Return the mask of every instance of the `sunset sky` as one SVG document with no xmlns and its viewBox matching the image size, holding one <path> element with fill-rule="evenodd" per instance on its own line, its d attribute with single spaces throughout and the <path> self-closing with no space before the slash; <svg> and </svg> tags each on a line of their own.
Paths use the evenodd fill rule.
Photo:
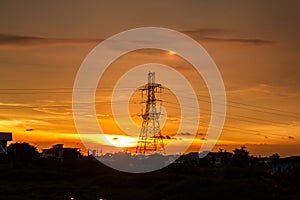
<svg viewBox="0 0 300 200">
<path fill-rule="evenodd" d="M 214 150 L 221 148 L 230 151 L 242 145 L 246 145 L 251 154 L 264 156 L 278 153 L 282 156 L 296 155 L 300 154 L 300 40 L 300 1 L 181 1 L 177 0 L 157 1 L 87 1 L 30 1 L 0 1 L 0 132 L 13 132 L 13 142 L 28 142 L 42 149 L 57 143 L 63 143 L 67 146 L 83 148 L 73 121 L 72 108 L 72 90 L 77 71 L 89 52 L 105 39 L 120 32 L 139 27 L 163 27 L 173 29 L 188 35 L 201 44 L 210 55 L 218 67 L 223 79 L 227 95 L 227 113 L 225 125 L 219 140 Z M 198 133 L 183 132 L 176 135 L 179 112 L 177 99 L 172 92 L 168 91 L 163 95 L 169 103 L 164 105 L 168 114 L 162 133 L 184 143 L 197 135 L 189 151 L 197 151 L 205 137 L 210 111 L 209 97 L 204 83 L 187 62 L 175 53 L 149 49 L 129 53 L 123 56 L 111 65 L 99 83 L 96 98 L 96 108 L 99 123 L 112 142 L 119 146 L 134 146 L 134 139 L 124 136 L 113 120 L 110 108 L 111 90 L 123 73 L 136 66 L 147 63 L 160 63 L 173 67 L 188 78 L 197 92 L 199 104 L 203 111 Z M 130 109 L 134 122 L 141 123 L 139 117 L 140 105 L 136 103 L 139 96 L 138 91 L 131 99 Z M 167 74 L 156 71 L 159 80 L 164 78 Z M 99 147 L 93 146 L 87 148 L 105 148 L 105 144 L 99 142 Z M 187 99 L 189 94 L 182 93 Z M 145 74 L 145 84 L 147 81 L 147 74 Z"/>
</svg>

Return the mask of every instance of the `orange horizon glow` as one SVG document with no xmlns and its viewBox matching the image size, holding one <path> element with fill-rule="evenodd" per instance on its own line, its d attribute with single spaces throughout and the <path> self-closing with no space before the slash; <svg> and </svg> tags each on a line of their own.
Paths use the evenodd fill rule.
<svg viewBox="0 0 300 200">
<path fill-rule="evenodd" d="M 104 152 L 116 151 L 128 148 L 133 149 L 136 144 L 138 132 L 123 133 L 113 117 L 111 106 L 112 90 L 122 75 L 134 67 L 148 63 L 160 63 L 173 68 L 189 80 L 198 97 L 200 116 L 200 124 L 197 132 L 193 133 L 186 131 L 179 133 L 180 115 L 180 106 L 184 107 L 192 111 L 196 109 L 189 105 L 190 96 L 183 90 L 179 93 L 186 101 L 185 105 L 180 105 L 177 98 L 172 92 L 165 92 L 162 97 L 166 101 L 165 106 L 168 116 L 162 131 L 163 136 L 168 136 L 182 145 L 188 142 L 194 142 L 187 151 L 198 151 L 206 137 L 206 133 L 210 122 L 211 107 L 210 96 L 205 82 L 189 62 L 180 56 L 179 52 L 148 49 L 134 51 L 121 56 L 110 65 L 99 82 L 95 98 L 95 107 L 98 123 L 110 142 L 104 141 L 93 135 L 90 139 L 91 143 L 85 146 L 77 132 L 72 113 L 72 94 L 74 81 L 81 64 L 92 50 L 103 40 L 120 32 L 137 27 L 149 27 L 154 26 L 170 28 L 185 34 L 204 47 L 217 66 L 223 79 L 227 95 L 227 113 L 225 125 L 214 151 L 220 148 L 230 151 L 245 144 L 253 155 L 269 155 L 276 152 L 283 156 L 300 155 L 300 97 L 299 36 L 300 26 L 296 26 L 300 18 L 296 3 L 286 3 L 283 10 L 281 3 L 257 2 L 251 6 L 244 2 L 236 3 L 228 15 L 226 2 L 220 1 L 218 8 L 211 1 L 192 1 L 188 3 L 180 0 L 170 6 L 170 2 L 162 1 L 158 4 L 148 1 L 129 4 L 120 1 L 117 6 L 110 2 L 91 2 L 85 10 L 80 3 L 64 4 L 60 6 L 73 12 L 67 16 L 64 9 L 58 9 L 55 3 L 29 5 L 25 3 L 16 3 L 8 1 L 1 6 L 0 55 L 0 132 L 13 132 L 13 142 L 28 142 L 41 149 L 48 148 L 57 143 L 62 143 L 67 146 L 80 148 L 84 151 L 88 149 L 107 148 Z M 138 90 L 131 96 L 129 109 L 132 121 L 139 127 L 142 122 L 141 117 L 140 94 Z M 166 77 L 171 75 L 156 71 L 157 76 Z M 111 48 L 112 53 L 121 51 Z M 145 73 L 145 85 L 148 77 Z M 114 8 L 113 14 L 109 8 Z M 113 149 L 112 144 L 118 147 Z M 166 143 L 171 141 L 166 138 Z"/>
<path fill-rule="evenodd" d="M 82 149 L 88 149 L 99 148 L 96 146 L 114 146 L 120 149 L 131 149 L 137 145 L 137 137 L 127 136 L 119 129 L 113 117 L 109 104 L 97 103 L 97 101 L 101 102 L 106 101 L 111 101 L 110 93 L 116 80 L 118 80 L 119 75 L 115 74 L 115 77 L 107 76 L 99 84 L 99 91 L 105 91 L 96 96 L 96 109 L 99 122 L 109 142 L 102 141 L 96 136 L 92 136 L 90 146 L 84 146 L 81 141 L 79 136 L 76 132 L 72 116 L 71 101 L 62 100 L 59 104 L 55 101 L 47 100 L 48 107 L 38 107 L 30 108 L 35 104 L 29 103 L 20 104 L 16 103 L 3 103 L 0 105 L 18 108 L 21 106 L 28 107 L 20 118 L 11 120 L 0 120 L 0 125 L 1 131 L 10 131 L 14 132 L 14 142 L 18 142 L 23 141 L 32 143 L 40 147 L 40 149 L 48 147 L 56 143 L 65 143 L 70 146 L 80 147 Z M 292 138 L 291 134 L 284 135 L 283 132 L 299 130 L 299 124 L 275 127 L 274 124 L 270 124 L 250 126 L 248 116 L 243 123 L 234 125 L 234 129 L 230 128 L 236 123 L 234 117 L 239 108 L 229 107 L 227 121 L 221 136 L 215 148 L 221 145 L 223 149 L 240 146 L 245 144 L 252 145 L 273 145 L 278 144 L 293 145 L 297 145 L 298 141 Z M 189 141 L 193 143 L 189 150 L 199 150 L 204 139 L 208 126 L 210 118 L 210 103 L 205 101 L 210 96 L 204 97 L 205 90 L 201 89 L 202 85 L 198 83 L 196 90 L 200 90 L 203 97 L 199 98 L 200 111 L 202 120 L 199 127 L 198 133 L 191 133 L 191 135 L 198 135 L 194 138 L 188 135 L 176 136 L 178 123 L 172 123 L 172 121 L 178 121 L 180 117 L 180 113 L 178 113 L 179 104 L 173 93 L 163 94 L 166 102 L 172 103 L 165 105 L 169 116 L 172 116 L 162 129 L 162 135 L 181 140 L 183 145 L 185 141 Z M 108 74 L 114 70 L 114 66 L 122 65 L 124 66 L 137 65 L 137 63 L 146 62 L 149 60 L 158 59 L 158 62 L 164 62 L 171 66 L 175 63 L 181 63 L 187 65 L 180 57 L 170 60 L 166 57 L 161 58 L 160 54 L 149 55 L 145 52 L 149 57 L 145 59 L 132 63 L 131 56 L 136 55 L 134 52 L 118 60 L 107 72 Z M 140 93 L 135 93 L 131 98 L 130 111 L 132 115 L 132 119 L 139 127 L 142 122 L 141 118 L 137 115 L 140 111 L 141 107 L 137 103 L 140 97 Z M 250 88 L 250 91 L 254 91 L 260 93 L 268 89 L 268 86 L 259 84 L 255 89 Z M 281 142 L 284 136 L 288 141 Z M 28 117 L 26 113 L 31 114 L 31 118 Z M 171 153 L 180 153 L 175 150 Z M 229 93 L 229 97 L 235 93 Z M 189 74 L 183 70 L 182 73 Z M 145 84 L 147 78 L 145 74 Z M 192 80 L 197 80 L 197 76 Z M 261 151 L 260 155 L 265 154 Z M 129 63 L 124 65 L 125 61 Z M 170 140 L 164 140 L 168 143 Z M 71 92 L 66 95 L 71 95 Z M 10 116 L 13 116 L 14 111 Z M 28 129 L 32 131 L 25 131 Z M 159 72 L 155 72 L 159 75 Z"/>
</svg>

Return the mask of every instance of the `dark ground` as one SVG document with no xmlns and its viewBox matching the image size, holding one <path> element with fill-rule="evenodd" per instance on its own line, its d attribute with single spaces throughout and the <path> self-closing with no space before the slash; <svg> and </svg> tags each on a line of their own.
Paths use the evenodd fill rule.
<svg viewBox="0 0 300 200">
<path fill-rule="evenodd" d="M 210 167 L 202 168 L 198 166 L 182 165 L 173 165 L 155 172 L 142 174 L 133 174 L 118 172 L 103 165 L 99 162 L 95 160 L 86 158 L 79 160 L 72 160 L 63 162 L 52 160 L 38 160 L 31 164 L 25 163 L 20 163 L 2 162 L 0 165 L 1 172 L 0 177 L 1 182 L 0 187 L 0 199 L 25 200 L 41 199 L 66 200 L 72 197 L 76 200 L 121 199 L 147 199 L 151 200 L 162 199 L 168 200 L 175 199 L 235 199 L 239 200 L 256 199 L 270 199 L 274 200 L 278 199 L 287 200 L 300 199 L 300 179 L 299 175 L 289 176 L 277 176 L 271 175 L 262 167 L 241 168 L 233 167 L 228 167 L 214 168 Z"/>
</svg>

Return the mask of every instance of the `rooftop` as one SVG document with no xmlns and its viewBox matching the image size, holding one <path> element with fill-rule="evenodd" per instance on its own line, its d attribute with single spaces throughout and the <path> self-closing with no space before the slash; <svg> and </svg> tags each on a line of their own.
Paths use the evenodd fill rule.
<svg viewBox="0 0 300 200">
<path fill-rule="evenodd" d="M 0 132 L 0 141 L 12 141 L 12 133 L 10 132 Z"/>
</svg>

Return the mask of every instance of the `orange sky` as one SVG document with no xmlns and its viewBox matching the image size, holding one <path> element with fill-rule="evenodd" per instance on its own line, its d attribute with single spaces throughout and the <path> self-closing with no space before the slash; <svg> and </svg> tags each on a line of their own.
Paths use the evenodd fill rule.
<svg viewBox="0 0 300 200">
<path fill-rule="evenodd" d="M 92 49 L 102 40 L 121 31 L 136 27 L 153 26 L 170 28 L 186 34 L 199 42 L 207 51 L 216 63 L 223 77 L 228 99 L 227 117 L 223 132 L 215 149 L 222 148 L 229 150 L 245 144 L 253 155 L 269 155 L 276 152 L 283 156 L 300 154 L 300 120 L 299 89 L 300 17 L 298 1 L 271 1 L 237 1 L 221 2 L 208 1 L 148 1 L 112 2 L 90 1 L 88 5 L 81 1 L 65 1 L 61 3 L 46 1 L 39 3 L 32 1 L 21 2 L 7 1 L 0 4 L 0 131 L 11 131 L 15 142 L 26 141 L 36 145 L 41 149 L 56 143 L 63 143 L 69 146 L 83 147 L 74 127 L 72 112 L 72 89 L 76 74 L 81 63 Z M 198 80 L 194 84 L 201 96 L 198 100 L 203 109 L 202 122 L 199 131 L 200 135 L 190 150 L 198 150 L 209 121 L 209 98 L 203 82 L 189 69 L 189 64 L 175 55 L 169 55 L 168 52 L 148 50 L 129 54 L 119 59 L 109 68 L 104 79 L 99 82 L 98 90 L 110 88 L 126 68 L 149 62 L 157 62 L 166 64 L 180 70 L 191 80 Z M 133 142 L 127 138 L 122 138 L 121 133 L 113 122 L 108 103 L 96 104 L 99 122 L 108 134 L 121 146 Z M 163 130 L 172 136 L 172 120 L 177 120 L 176 105 L 166 105 L 170 121 Z M 175 136 L 184 142 L 189 140 L 191 136 L 182 134 Z M 97 96 L 96 101 L 109 101 L 109 91 L 106 97 Z M 131 107 L 133 117 L 141 107 L 135 108 L 133 103 Z M 26 129 L 35 129 L 27 132 Z"/>
</svg>

